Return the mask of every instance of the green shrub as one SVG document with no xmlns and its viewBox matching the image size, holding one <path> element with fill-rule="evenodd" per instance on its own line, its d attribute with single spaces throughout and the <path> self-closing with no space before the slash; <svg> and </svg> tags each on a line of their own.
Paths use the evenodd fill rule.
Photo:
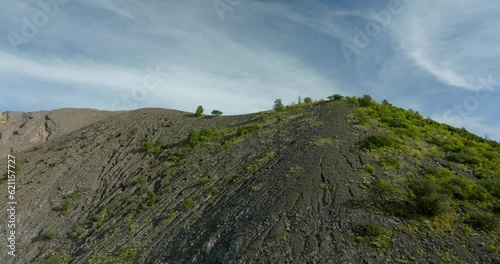
<svg viewBox="0 0 500 264">
<path fill-rule="evenodd" d="M 334 94 L 334 95 L 328 97 L 329 100 L 338 101 L 342 100 L 344 97 L 342 95 L 338 94 Z"/>
<path fill-rule="evenodd" d="M 196 117 L 200 117 L 203 116 L 204 109 L 203 108 L 201 105 L 199 105 L 196 110 L 195 115 Z"/>
<path fill-rule="evenodd" d="M 382 135 L 370 135 L 361 142 L 361 149 L 366 150 L 371 150 L 384 147 L 389 147 L 393 145 L 391 140 L 388 136 Z"/>
<path fill-rule="evenodd" d="M 260 130 L 262 126 L 259 124 L 250 124 L 252 125 L 241 126 L 237 128 L 237 134 L 240 136 L 242 136 L 256 132 Z"/>
<path fill-rule="evenodd" d="M 196 201 L 192 198 L 191 197 L 187 197 L 184 202 L 184 207 L 187 209 L 189 209 L 195 205 L 196 205 Z"/>
<path fill-rule="evenodd" d="M 276 99 L 274 102 L 273 109 L 276 111 L 282 111 L 284 108 L 284 106 L 281 99 Z"/>
<path fill-rule="evenodd" d="M 43 240 L 49 240 L 54 239 L 57 235 L 58 234 L 54 231 L 48 230 L 46 231 L 45 231 L 42 237 Z"/>
<path fill-rule="evenodd" d="M 304 99 L 304 103 L 307 104 L 311 104 L 313 101 L 313 99 L 309 97 L 305 97 Z"/>
<path fill-rule="evenodd" d="M 364 168 L 365 171 L 369 173 L 373 173 L 375 170 L 375 169 L 372 165 L 366 164 Z"/>
<path fill-rule="evenodd" d="M 199 185 L 204 185 L 210 182 L 212 180 L 208 177 L 203 177 L 198 180 Z"/>
<path fill-rule="evenodd" d="M 156 194 L 153 192 L 151 192 L 149 196 L 149 201 L 148 201 L 150 206 L 154 205 L 156 202 L 158 198 Z"/>
<path fill-rule="evenodd" d="M 500 178 L 490 178 L 488 179 L 484 179 L 480 181 L 481 186 L 482 186 L 493 196 L 497 198 L 500 198 Z"/>
<path fill-rule="evenodd" d="M 394 157 L 390 156 L 385 156 L 380 159 L 380 164 L 384 167 L 399 167 L 401 163 L 400 160 Z"/>
<path fill-rule="evenodd" d="M 174 218 L 177 214 L 177 213 L 173 208 L 171 209 L 170 209 L 168 213 L 165 216 L 166 219 L 169 220 Z"/>
<path fill-rule="evenodd" d="M 368 107 L 372 105 L 372 99 L 370 95 L 363 95 L 363 97 L 360 97 L 358 100 L 360 108 L 361 107 Z"/>
<path fill-rule="evenodd" d="M 213 115 L 218 116 L 220 116 L 224 113 L 218 110 L 214 110 L 210 113 Z"/>
<path fill-rule="evenodd" d="M 413 206 L 415 213 L 426 216 L 434 216 L 449 211 L 450 207 L 450 201 L 449 196 L 443 193 L 439 185 L 429 179 L 418 179 L 410 182 L 408 187 L 409 187 L 411 191 L 410 196 L 410 202 Z"/>
<path fill-rule="evenodd" d="M 479 185 L 473 180 L 461 175 L 454 178 L 444 183 L 443 184 L 444 188 L 450 193 L 452 194 L 454 198 L 461 200 L 465 200 L 484 201 L 489 198 L 489 194 L 487 190 L 483 186 Z"/>
<path fill-rule="evenodd" d="M 361 236 L 366 237 L 376 237 L 385 234 L 385 232 L 384 228 L 377 224 L 368 224 L 360 226 L 357 233 Z"/>
<path fill-rule="evenodd" d="M 200 140 L 200 132 L 198 130 L 194 129 L 192 129 L 189 134 L 188 140 L 191 147 L 195 147 L 199 144 Z"/>
<path fill-rule="evenodd" d="M 381 180 L 377 182 L 372 186 L 372 187 L 375 192 L 383 196 L 387 196 L 392 194 L 393 192 L 393 188 L 389 182 L 385 180 Z"/>
<path fill-rule="evenodd" d="M 212 195 L 216 195 L 220 193 L 220 192 L 219 188 L 218 188 L 214 186 L 215 187 L 212 187 L 209 189 L 209 193 Z"/>
<path fill-rule="evenodd" d="M 465 154 L 464 152 L 460 152 L 458 153 L 451 153 L 446 156 L 446 159 L 452 162 L 453 162 L 470 165 L 480 165 L 481 163 L 481 159 L 477 157 Z"/>
<path fill-rule="evenodd" d="M 144 144 L 144 151 L 147 153 L 152 153 L 153 151 L 153 145 L 151 141 L 149 140 L 147 140 Z"/>
<path fill-rule="evenodd" d="M 476 230 L 480 231 L 484 231 L 487 232 L 495 230 L 499 225 L 499 219 L 493 215 L 492 214 L 488 214 L 480 213 L 481 214 L 477 214 L 470 216 L 470 218 L 466 220 L 466 223 Z"/>
<path fill-rule="evenodd" d="M 397 118 L 390 121 L 389 126 L 395 128 L 407 128 L 409 127 L 409 123 L 405 120 L 398 118 Z"/>
<path fill-rule="evenodd" d="M 56 254 L 49 257 L 40 263 L 43 264 L 59 264 L 66 263 L 68 262 L 64 260 L 64 258 L 57 254 Z"/>
<path fill-rule="evenodd" d="M 334 143 L 335 142 L 334 139 L 330 138 L 320 138 L 316 140 L 312 142 L 311 141 L 311 145 L 315 146 L 330 145 Z"/>
<path fill-rule="evenodd" d="M 346 102 L 351 105 L 356 106 L 358 106 L 359 105 L 358 98 L 353 96 L 354 97 L 350 97 L 348 96 L 346 97 L 345 98 Z"/>
</svg>

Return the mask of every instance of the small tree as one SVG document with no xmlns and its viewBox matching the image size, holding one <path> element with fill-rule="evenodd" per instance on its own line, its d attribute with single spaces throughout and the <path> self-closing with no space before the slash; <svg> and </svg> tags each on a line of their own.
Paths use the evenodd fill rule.
<svg viewBox="0 0 500 264">
<path fill-rule="evenodd" d="M 202 106 L 200 105 L 199 105 L 196 110 L 195 115 L 196 117 L 200 117 L 203 116 L 203 112 L 204 110 Z"/>
<path fill-rule="evenodd" d="M 298 99 L 297 104 L 302 104 L 302 97 L 300 96 L 298 96 Z"/>
<path fill-rule="evenodd" d="M 274 109 L 276 111 L 280 111 L 284 109 L 284 107 L 281 99 L 276 99 L 274 102 L 273 110 Z"/>
<path fill-rule="evenodd" d="M 211 113 L 212 115 L 219 116 L 223 114 L 224 113 L 218 110 L 213 110 Z"/>
<path fill-rule="evenodd" d="M 345 99 L 347 103 L 354 106 L 358 106 L 359 105 L 359 101 L 357 97 L 353 96 L 352 97 L 346 96 Z"/>
<path fill-rule="evenodd" d="M 313 102 L 312 98 L 308 97 L 306 97 L 305 99 L 304 97 L 304 102 L 305 104 L 309 104 Z"/>
<path fill-rule="evenodd" d="M 358 99 L 359 103 L 359 106 L 363 107 L 367 107 L 371 105 L 372 103 L 372 99 L 370 95 L 363 95 L 363 97 L 361 97 Z"/>
</svg>

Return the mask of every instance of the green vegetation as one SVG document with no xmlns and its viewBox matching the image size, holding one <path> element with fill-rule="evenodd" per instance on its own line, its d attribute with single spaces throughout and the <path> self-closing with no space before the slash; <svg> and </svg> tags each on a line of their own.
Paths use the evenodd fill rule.
<svg viewBox="0 0 500 264">
<path fill-rule="evenodd" d="M 224 113 L 218 110 L 214 110 L 210 113 L 213 115 L 218 116 L 220 116 Z"/>
<path fill-rule="evenodd" d="M 389 197 L 393 195 L 394 189 L 394 188 L 388 181 L 384 180 L 379 180 L 381 181 L 376 182 L 372 187 L 374 191 L 378 194 L 382 195 L 384 197 Z"/>
<path fill-rule="evenodd" d="M 39 263 L 42 264 L 63 264 L 68 263 L 67 257 L 66 257 L 62 254 L 57 254 L 57 253 L 50 256 L 46 259 L 43 261 Z"/>
<path fill-rule="evenodd" d="M 155 204 L 158 198 L 156 194 L 154 193 L 156 192 L 151 192 L 149 196 L 148 201 L 149 205 L 151 206 Z"/>
<path fill-rule="evenodd" d="M 61 211 L 60 215 L 66 216 L 67 215 L 71 212 L 73 208 L 72 205 L 73 201 L 74 201 L 81 198 L 83 194 L 84 194 L 89 190 L 85 188 L 78 188 L 76 191 L 71 193 L 64 196 L 64 203 L 62 207 L 62 211 Z"/>
<path fill-rule="evenodd" d="M 373 173 L 375 170 L 375 169 L 372 165 L 366 164 L 364 168 L 365 171 L 369 173 Z"/>
<path fill-rule="evenodd" d="M 372 99 L 370 95 L 363 95 L 363 97 L 358 98 L 358 102 L 360 107 L 367 107 L 371 106 L 372 102 Z"/>
<path fill-rule="evenodd" d="M 72 232 L 68 235 L 73 238 L 78 238 L 85 230 L 85 229 L 84 225 L 78 225 L 74 228 L 73 232 Z"/>
<path fill-rule="evenodd" d="M 194 199 L 189 196 L 184 200 L 184 203 L 183 204 L 185 209 L 189 209 L 193 207 L 197 203 Z"/>
<path fill-rule="evenodd" d="M 357 231 L 358 236 L 355 237 L 355 239 L 359 244 L 363 244 L 366 242 L 378 248 L 388 248 L 391 244 L 389 240 L 388 241 L 389 236 L 388 232 L 381 226 L 377 224 L 366 224 L 360 226 Z"/>
<path fill-rule="evenodd" d="M 205 185 L 211 182 L 211 179 L 208 177 L 203 177 L 199 179 L 198 182 L 200 185 Z"/>
<path fill-rule="evenodd" d="M 199 105 L 196 110 L 195 112 L 195 116 L 198 117 L 202 117 L 203 115 L 204 110 L 202 106 L 200 105 Z"/>
<path fill-rule="evenodd" d="M 242 126 L 238 127 L 237 130 L 237 134 L 240 136 L 245 136 L 245 135 L 253 133 L 259 131 L 262 127 L 262 125 L 258 124 L 249 124 L 251 125 Z"/>
<path fill-rule="evenodd" d="M 334 143 L 335 142 L 334 139 L 330 138 L 320 138 L 316 140 L 311 143 L 314 147 L 315 146 L 330 145 Z"/>
<path fill-rule="evenodd" d="M 387 136 L 383 135 L 370 135 L 361 142 L 361 149 L 366 150 L 371 150 L 379 148 L 387 147 L 391 147 L 393 144 L 392 140 Z"/>
<path fill-rule="evenodd" d="M 170 220 L 176 217 L 177 213 L 173 208 L 171 209 L 170 209 L 168 213 L 165 215 L 165 219 L 168 220 Z"/>
<path fill-rule="evenodd" d="M 128 245 L 122 245 L 119 250 L 114 254 L 113 259 L 110 263 L 116 264 L 127 263 L 133 263 L 139 252 L 139 250 L 137 247 Z"/>
<path fill-rule="evenodd" d="M 465 222 L 474 229 L 488 232 L 499 229 L 495 223 L 499 222 L 500 204 L 500 143 L 482 138 L 472 134 L 463 129 L 459 129 L 424 118 L 417 112 L 394 107 L 385 99 L 382 104 L 375 103 L 369 96 L 364 96 L 355 101 L 352 97 L 334 99 L 332 96 L 329 100 L 339 100 L 358 107 L 354 116 L 350 117 L 355 125 L 365 127 L 370 130 L 370 135 L 361 139 L 359 145 L 372 159 L 378 161 L 382 168 L 395 173 L 397 169 L 404 168 L 405 173 L 401 175 L 391 175 L 372 184 L 372 190 L 382 196 L 381 203 L 389 206 L 382 205 L 381 208 L 388 208 L 389 212 L 410 217 L 430 217 L 474 210 L 473 216 L 456 219 Z M 436 162 L 441 163 L 435 167 Z"/>
<path fill-rule="evenodd" d="M 410 204 L 414 207 L 415 211 L 413 212 L 426 216 L 435 216 L 442 213 L 448 212 L 450 209 L 450 201 L 449 196 L 446 195 L 441 187 L 433 181 L 426 179 L 416 179 L 410 182 L 409 186 L 410 190 Z"/>
<path fill-rule="evenodd" d="M 366 224 L 359 227 L 358 233 L 360 236 L 367 237 L 376 237 L 385 233 L 385 231 L 380 225 L 376 224 Z"/>
<path fill-rule="evenodd" d="M 480 214 L 475 214 L 471 216 L 467 219 L 466 223 L 475 229 L 475 230 L 489 232 L 494 230 L 499 226 L 499 222 L 497 218 L 492 214 L 478 213 Z"/>
<path fill-rule="evenodd" d="M 394 157 L 390 156 L 384 156 L 380 158 L 380 165 L 382 165 L 384 167 L 394 167 L 396 168 L 400 166 L 401 162 L 400 160 Z"/>
<path fill-rule="evenodd" d="M 220 139 L 224 137 L 227 133 L 227 132 L 224 128 L 220 129 L 217 129 L 214 128 L 210 129 L 204 129 L 200 130 L 192 129 L 189 134 L 188 139 L 189 145 L 194 148 L 195 147 L 200 143 L 212 139 Z"/>
<path fill-rule="evenodd" d="M 329 95 L 327 99 L 331 101 L 341 101 L 344 97 L 342 95 L 338 94 L 333 94 L 335 95 L 330 96 Z"/>
<path fill-rule="evenodd" d="M 310 104 L 313 103 L 313 99 L 309 97 L 305 97 L 304 99 L 304 103 L 306 104 Z"/>
<path fill-rule="evenodd" d="M 49 230 L 47 230 L 43 233 L 42 238 L 44 240 L 50 240 L 56 238 L 57 234 L 55 231 Z"/>
<path fill-rule="evenodd" d="M 277 99 L 274 101 L 273 110 L 278 111 L 282 111 L 284 108 L 284 106 L 281 99 Z"/>
<path fill-rule="evenodd" d="M 153 146 L 153 144 L 150 140 L 146 140 L 144 144 L 144 151 L 149 154 L 153 154 L 157 155 L 160 154 L 161 150 L 164 146 L 165 144 L 163 140 L 164 139 L 158 138 L 160 139 L 157 139 Z"/>
</svg>

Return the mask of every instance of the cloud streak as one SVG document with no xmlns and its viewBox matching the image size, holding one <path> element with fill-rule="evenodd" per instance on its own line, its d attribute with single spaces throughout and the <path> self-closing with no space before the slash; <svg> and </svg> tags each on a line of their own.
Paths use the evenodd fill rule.
<svg viewBox="0 0 500 264">
<path fill-rule="evenodd" d="M 13 52 L 7 38 L 9 32 L 19 32 L 23 17 L 30 17 L 41 8 L 34 2 L 12 2 L 0 0 L 9 10 L 0 10 L 0 92 L 6 93 L 11 90 L 23 91 L 18 95 L 0 96 L 0 110 L 20 110 L 29 111 L 74 106 L 114 110 L 117 101 L 127 97 L 133 107 L 161 107 L 192 111 L 201 103 L 207 109 L 217 109 L 229 114 L 239 114 L 269 109 L 276 98 L 281 98 L 286 104 L 296 101 L 298 97 L 324 98 L 335 93 L 350 95 L 370 94 L 378 100 L 386 99 L 405 108 L 410 107 L 424 115 L 443 113 L 461 103 L 483 85 L 482 81 L 486 76 L 493 75 L 491 86 L 497 90 L 500 55 L 500 23 L 497 18 L 500 13 L 500 3 L 472 1 L 402 1 L 403 11 L 392 16 L 392 22 L 374 37 L 370 37 L 370 44 L 353 57 L 352 63 L 347 63 L 340 47 L 342 42 L 352 42 L 354 36 L 372 20 L 372 11 L 386 10 L 391 0 L 379 2 L 341 1 L 244 1 L 230 12 L 226 12 L 222 22 L 214 9 L 212 1 L 182 0 L 163 1 L 155 0 L 105 0 L 70 0 L 29 43 L 20 45 L 18 54 Z M 494 102 L 500 99 L 495 91 L 489 97 L 482 100 L 471 116 L 484 118 L 463 123 L 478 134 L 493 133 L 495 122 L 500 124 L 500 117 L 493 115 L 499 110 Z M 163 79 L 154 89 L 138 92 L 149 72 L 159 66 Z M 129 109 L 122 104 L 118 109 Z"/>
</svg>

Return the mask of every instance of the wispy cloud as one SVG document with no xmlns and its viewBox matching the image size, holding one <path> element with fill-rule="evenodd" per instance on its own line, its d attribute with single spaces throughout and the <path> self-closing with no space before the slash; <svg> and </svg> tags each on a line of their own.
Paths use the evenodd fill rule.
<svg viewBox="0 0 500 264">
<path fill-rule="evenodd" d="M 373 27 L 373 11 L 387 10 L 387 2 L 327 1 L 318 0 L 306 1 L 245 1 L 226 14 L 222 22 L 214 8 L 212 1 L 180 0 L 163 1 L 155 0 L 73 0 L 62 6 L 57 14 L 28 43 L 20 44 L 18 53 L 14 53 L 7 37 L 10 32 L 21 32 L 24 18 L 30 19 L 43 9 L 34 1 L 0 1 L 7 8 L 0 11 L 0 91 L 19 90 L 24 92 L 0 96 L 0 110 L 14 109 L 33 110 L 73 106 L 112 109 L 115 102 L 134 93 L 149 73 L 147 69 L 159 67 L 162 75 L 162 83 L 133 100 L 133 107 L 161 107 L 192 111 L 199 104 L 231 114 L 247 113 L 271 108 L 274 98 L 281 98 L 287 103 L 297 100 L 298 95 L 322 98 L 335 93 L 350 95 L 370 94 L 380 100 L 385 98 L 405 108 L 412 108 L 426 116 L 444 112 L 457 104 L 461 105 L 482 83 L 482 77 L 493 75 L 492 87 L 498 90 L 500 49 L 497 44 L 500 39 L 500 3 L 489 1 L 403 1 L 403 11 L 390 17 L 392 22 L 374 37 L 370 37 L 370 44 L 360 52 L 352 63 L 347 63 L 340 47 L 342 42 L 352 42 L 354 36 L 370 22 Z M 463 123 L 478 134 L 493 133 L 495 123 L 500 123 L 500 117 L 494 115 L 500 96 L 493 92 L 489 98 L 483 100 L 471 115 L 485 118 Z"/>
<path fill-rule="evenodd" d="M 413 1 L 408 3 L 409 7 L 404 12 L 397 23 L 392 27 L 395 38 L 404 52 L 413 60 L 414 64 L 430 74 L 446 85 L 471 90 L 477 90 L 481 85 L 478 77 L 499 72 L 500 66 L 497 62 L 500 58 L 500 48 L 497 44 L 499 39 L 499 23 L 496 17 L 500 11 L 500 4 L 492 1 L 487 1 L 488 3 L 473 1 L 466 1 L 452 2 L 440 0 L 436 1 Z"/>
</svg>

